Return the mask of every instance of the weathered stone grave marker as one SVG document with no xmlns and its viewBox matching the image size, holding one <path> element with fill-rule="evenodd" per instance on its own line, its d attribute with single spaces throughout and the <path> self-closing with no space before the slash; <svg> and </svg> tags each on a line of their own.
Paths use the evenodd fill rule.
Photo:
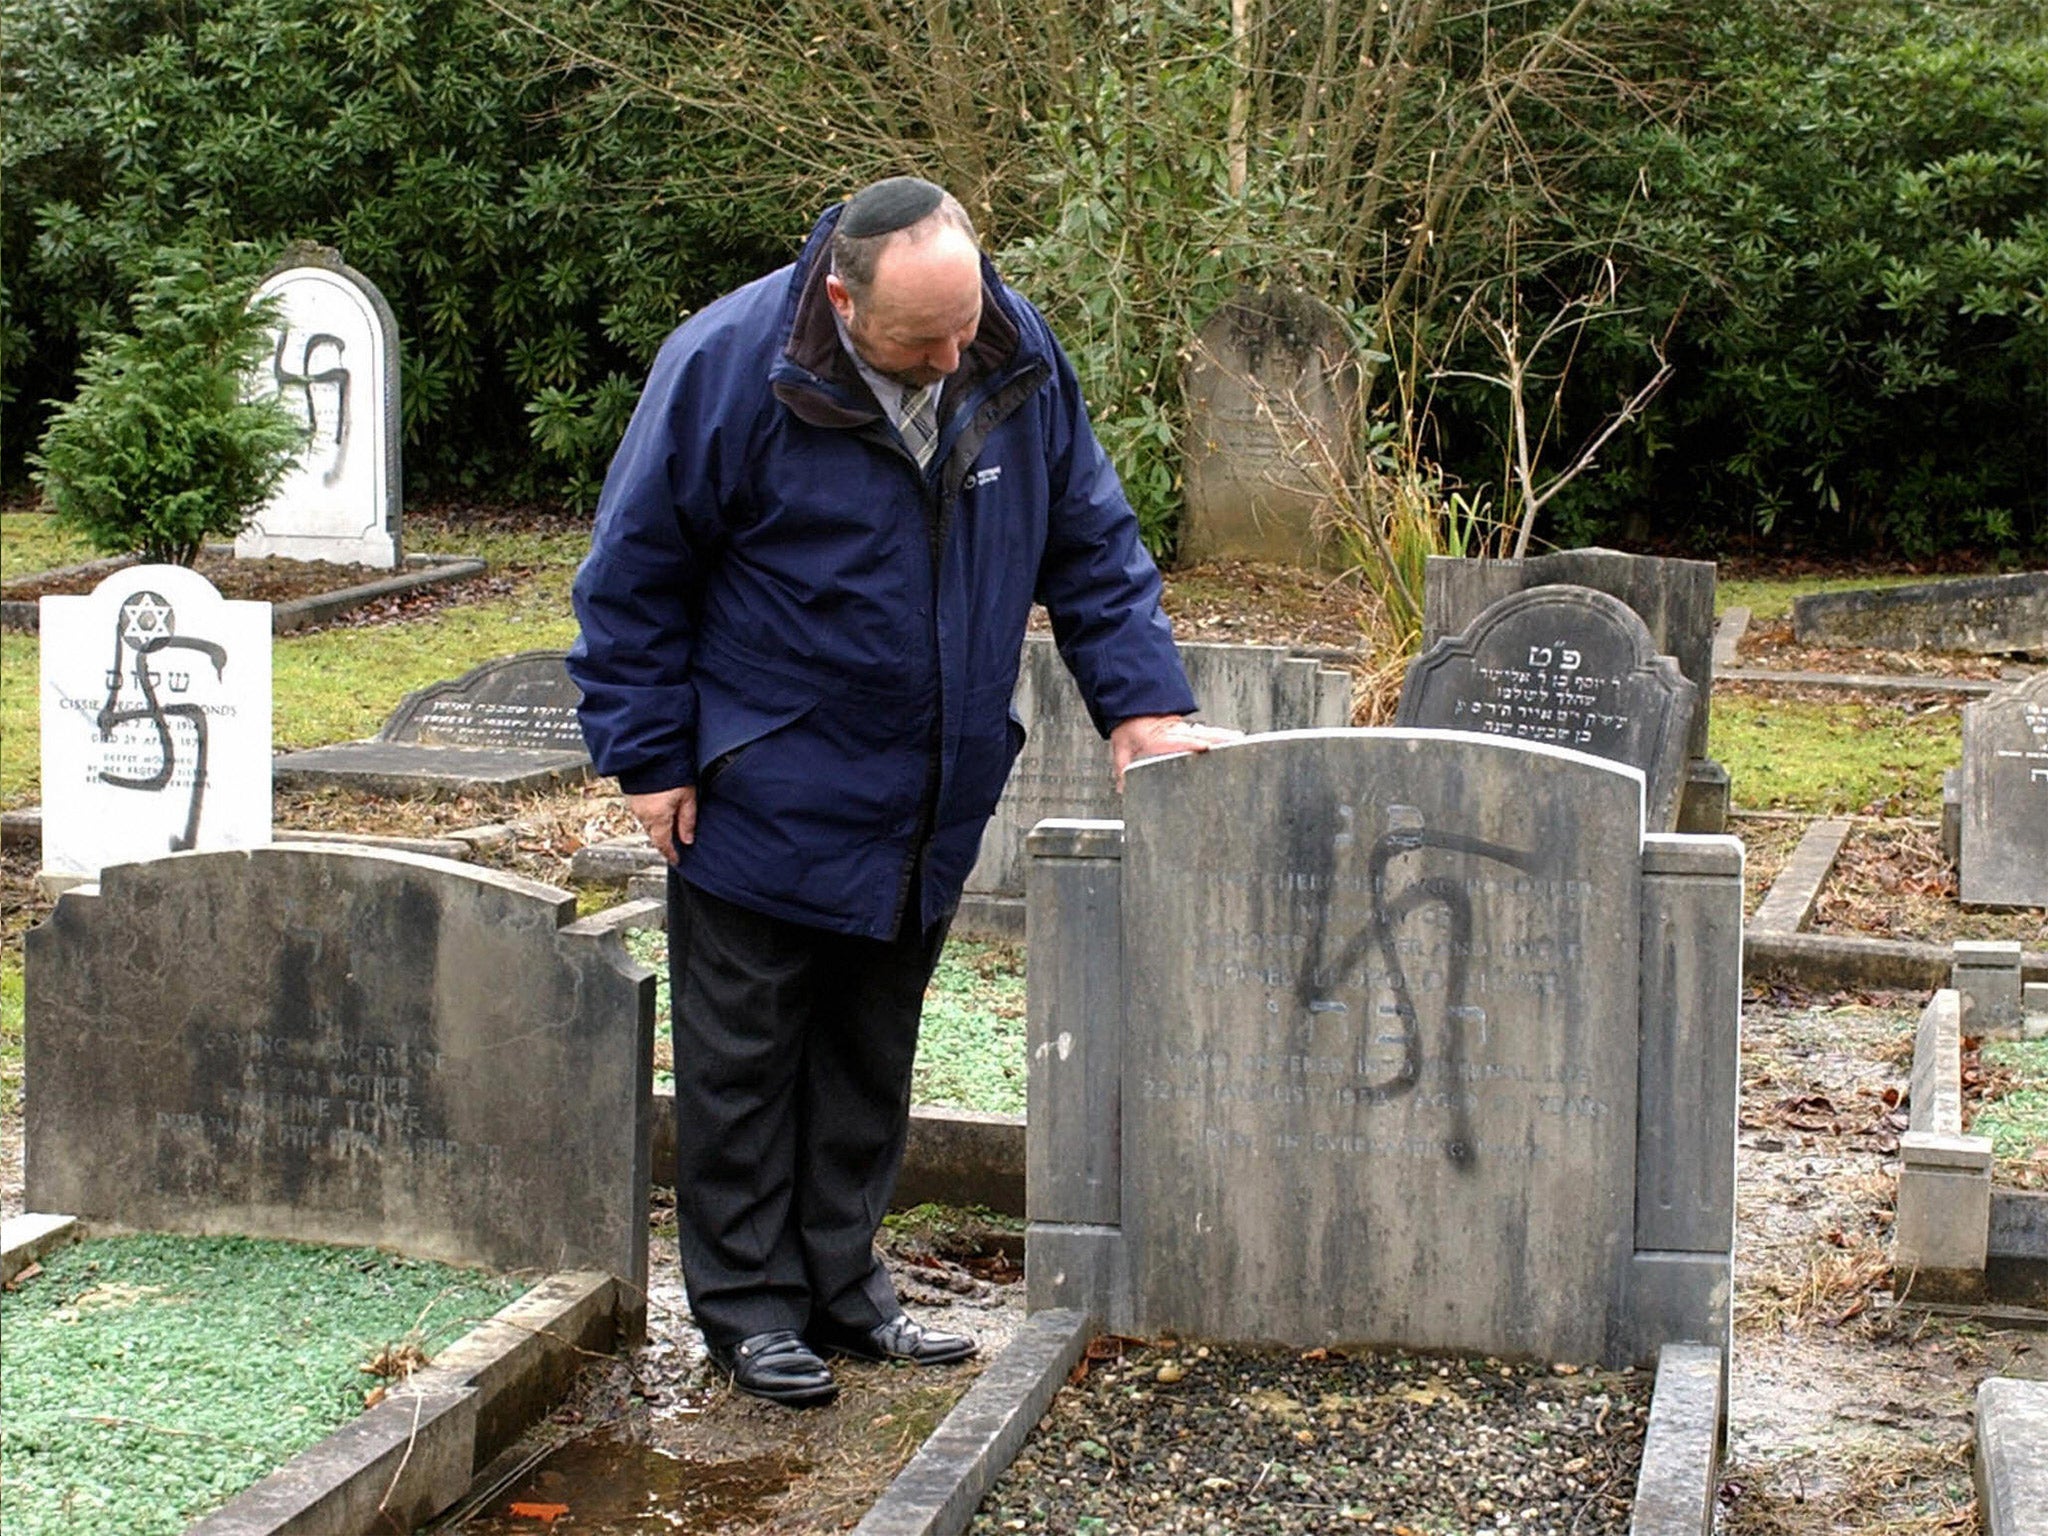
<svg viewBox="0 0 2048 1536">
<path fill-rule="evenodd" d="M 1647 627 L 1627 605 L 1603 592 L 1553 584 L 1514 593 L 1486 608 L 1461 635 L 1441 638 L 1409 666 L 1397 715 L 1401 726 L 1456 729 L 1547 742 L 1633 765 L 1646 773 L 1649 823 L 1656 831 L 1675 827 L 1684 779 L 1685 745 L 1698 692 L 1668 656 L 1658 655 Z"/>
<path fill-rule="evenodd" d="M 302 245 L 292 251 L 289 264 L 259 285 L 255 299 L 278 298 L 281 326 L 258 385 L 277 394 L 308 431 L 307 445 L 271 500 L 235 540 L 235 553 L 243 558 L 278 557 L 390 568 L 401 564 L 401 496 L 398 334 L 394 313 L 380 291 L 330 248 Z"/>
<path fill-rule="evenodd" d="M 1794 636 L 1799 643 L 1897 650 L 1928 650 L 1987 654 L 2048 652 L 2048 569 L 2002 575 L 1941 580 L 1896 587 L 1810 594 L 1793 600 Z"/>
<path fill-rule="evenodd" d="M 1188 562 L 1224 557 L 1258 559 L 1297 565 L 1317 564 L 1319 513 L 1331 494 L 1333 477 L 1349 478 L 1360 383 L 1358 365 L 1340 316 L 1316 299 L 1297 292 L 1245 290 L 1220 308 L 1201 329 L 1184 379 L 1190 415 L 1185 468 L 1186 511 L 1181 534 L 1181 558 Z"/>
<path fill-rule="evenodd" d="M 574 923 L 574 895 L 515 877 L 421 856 L 282 843 L 250 852 L 196 853 L 107 868 L 98 885 L 72 890 L 26 939 L 26 1196 L 28 1207 L 144 1229 L 387 1245 L 423 1257 L 509 1269 L 601 1268 L 628 1281 L 644 1315 L 654 980 L 599 926 Z"/>
<path fill-rule="evenodd" d="M 581 693 L 567 673 L 563 652 L 532 651 L 487 662 L 455 680 L 433 684 L 406 696 L 373 740 L 341 743 L 279 757 L 275 771 L 280 786 L 336 785 L 378 795 L 457 793 L 483 788 L 519 793 L 587 778 L 591 762 L 575 715 Z"/>
<path fill-rule="evenodd" d="M 2042 672 L 1989 698 L 1965 705 L 1962 714 L 1963 759 L 1960 789 L 1960 897 L 1968 905 L 2048 906 L 2048 672 Z"/>
<path fill-rule="evenodd" d="M 1730 800 L 1727 770 L 1707 756 L 1713 681 L 1715 566 L 1710 562 L 1635 555 L 1594 547 L 1520 559 L 1469 559 L 1432 557 L 1425 566 L 1424 648 L 1466 629 L 1488 606 L 1515 592 L 1548 585 L 1580 586 L 1606 593 L 1628 605 L 1648 626 L 1657 653 L 1671 656 L 1698 692 L 1686 743 L 1686 782 L 1677 826 L 1684 831 L 1721 832 Z"/>
<path fill-rule="evenodd" d="M 224 600 L 206 579 L 183 566 L 127 566 L 106 577 L 88 596 L 53 596 L 40 599 L 40 732 L 43 868 L 46 877 L 90 877 L 104 866 L 196 848 L 250 848 L 268 843 L 271 831 L 271 623 L 268 603 Z"/>
<path fill-rule="evenodd" d="M 1640 771 L 1543 744 L 1445 731 L 1287 732 L 1131 771 L 1124 822 L 1046 822 L 1032 833 L 1028 1305 L 1093 1309 L 1114 1330 L 1318 1345 L 1340 1342 L 1638 1364 L 1676 1340 L 1726 1346 L 1731 1282 L 1742 890 L 1737 840 L 1644 833 Z"/>
<path fill-rule="evenodd" d="M 1108 744 L 1099 734 L 1050 637 L 1032 635 L 1026 642 L 1012 709 L 1026 727 L 1026 738 L 966 884 L 968 899 L 962 916 L 977 927 L 1021 929 L 1027 862 L 1024 836 L 1040 819 L 1114 816 L 1118 805 Z M 1350 716 L 1350 675 L 1278 647 L 1184 642 L 1178 649 L 1205 719 L 1249 732 L 1348 725 Z"/>
</svg>

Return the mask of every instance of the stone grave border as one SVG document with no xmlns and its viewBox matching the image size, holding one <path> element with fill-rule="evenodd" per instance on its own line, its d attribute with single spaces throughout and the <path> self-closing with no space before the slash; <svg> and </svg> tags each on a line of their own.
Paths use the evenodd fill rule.
<svg viewBox="0 0 2048 1536">
<path fill-rule="evenodd" d="M 1984 1303 L 1998 1306 L 2007 1320 L 2048 1326 L 2048 1322 L 2048 1193 L 1996 1186 L 1990 1138 L 1963 1134 L 1961 1038 L 1971 1032 L 2006 1038 L 2048 1038 L 2048 985 L 2025 985 L 2018 943 L 1954 945 L 1951 984 L 1936 991 L 1922 1012 L 1916 1032 L 1911 1084 L 1909 1129 L 1901 1139 L 1895 1222 L 1894 1306 L 1971 1312 Z"/>
<path fill-rule="evenodd" d="M 408 1532 L 459 1502 L 488 1464 L 551 1410 L 590 1353 L 606 1354 L 634 1341 L 629 1314 L 645 1313 L 624 1282 L 596 1270 L 553 1272 L 450 1345 L 380 1401 L 188 1527 L 190 1536 L 382 1536 L 396 1519 Z M 9 1280 L 36 1257 L 88 1234 L 73 1217 L 32 1213 L 6 1221 L 5 1264 Z"/>
<path fill-rule="evenodd" d="M 2048 1382 L 1993 1376 L 1979 1383 L 1975 1404 L 1974 1475 L 1981 1522 L 1986 1536 L 2048 1536 Z"/>
<path fill-rule="evenodd" d="M 1089 1341 L 1101 1331 L 1099 1320 L 1078 1310 L 1055 1308 L 1032 1313 L 1012 1344 L 987 1368 L 855 1527 L 854 1536 L 956 1536 L 966 1529 L 984 1496 L 1018 1453 Z M 1725 1356 L 1718 1345 L 1665 1345 L 1658 1355 L 1648 1427 L 1632 1505 L 1631 1536 L 1712 1536 L 1726 1421 Z"/>
<path fill-rule="evenodd" d="M 438 554 L 406 554 L 402 568 L 388 576 L 347 587 L 271 605 L 273 634 L 285 634 L 316 627 L 358 607 L 383 598 L 484 574 L 488 567 L 482 557 Z M 120 556 L 37 573 L 0 586 L 0 630 L 34 633 L 39 631 L 38 600 L 5 598 L 5 589 L 60 576 L 101 576 L 139 562 L 139 557 Z M 207 545 L 208 553 L 229 554 L 232 546 Z"/>
</svg>

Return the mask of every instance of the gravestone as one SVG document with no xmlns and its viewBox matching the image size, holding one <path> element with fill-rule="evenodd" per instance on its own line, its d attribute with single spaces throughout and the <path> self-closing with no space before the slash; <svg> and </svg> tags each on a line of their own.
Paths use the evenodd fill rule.
<svg viewBox="0 0 2048 1536">
<path fill-rule="evenodd" d="M 2042 672 L 1990 697 L 1965 705 L 1962 714 L 1963 757 L 1960 788 L 1960 897 L 1971 905 L 2048 906 L 2048 672 Z"/>
<path fill-rule="evenodd" d="M 1621 601 L 1592 589 L 1551 585 L 1513 593 L 1484 610 L 1463 634 L 1442 638 L 1409 665 L 1397 714 L 1397 725 L 1474 731 L 1554 744 L 1633 765 L 1647 776 L 1649 824 L 1657 831 L 1674 829 L 1684 780 L 1685 744 L 1698 692 L 1670 658 L 1656 653 L 1654 640 L 1640 618 Z"/>
<path fill-rule="evenodd" d="M 456 680 L 436 683 L 406 696 L 373 740 L 341 743 L 285 755 L 276 761 L 276 782 L 287 787 L 339 786 L 361 792 L 388 795 L 465 793 L 483 789 L 509 793 L 543 789 L 588 778 L 591 762 L 575 715 L 581 692 L 567 674 L 564 652 L 532 651 L 487 662 Z"/>
<path fill-rule="evenodd" d="M 1186 368 L 1183 388 L 1189 411 L 1180 556 L 1187 563 L 1218 558 L 1249 558 L 1298 565 L 1318 564 L 1318 518 L 1336 486 L 1351 481 L 1361 382 L 1357 361 L 1340 316 L 1320 301 L 1298 292 L 1243 290 L 1204 323 Z"/>
<path fill-rule="evenodd" d="M 26 939 L 26 1197 L 30 1207 L 143 1229 L 391 1246 L 416 1256 L 504 1269 L 606 1268 L 644 1297 L 654 982 L 611 937 L 575 920 L 575 896 L 515 877 L 426 856 L 282 843 L 249 852 L 190 854 L 105 869 L 98 885 L 73 889 Z"/>
<path fill-rule="evenodd" d="M 1953 579 L 1886 588 L 1810 594 L 1793 600 L 1794 637 L 1800 644 L 1900 650 L 1927 650 L 1984 654 L 2027 653 L 2048 654 L 2048 570 L 1994 576 Z"/>
<path fill-rule="evenodd" d="M 1027 1305 L 1094 1308 L 1112 1330 L 1317 1346 L 1347 1343 L 1642 1365 L 1667 1341 L 1727 1344 L 1732 1258 L 1743 854 L 1735 838 L 1644 834 L 1640 772 L 1542 744 L 1453 732 L 1390 730 L 1282 733 L 1131 770 L 1124 822 L 1049 822 L 1033 831 Z"/>
<path fill-rule="evenodd" d="M 260 284 L 254 299 L 277 298 L 280 326 L 257 386 L 278 396 L 308 432 L 307 444 L 273 496 L 235 541 L 235 554 L 243 558 L 277 557 L 391 568 L 401 564 L 401 506 L 399 352 L 396 319 L 384 295 L 329 248 L 302 245 L 292 250 L 287 265 Z"/>
<path fill-rule="evenodd" d="M 39 609 L 40 733 L 43 870 L 47 876 L 91 876 L 104 866 L 191 849 L 252 848 L 269 842 L 271 831 L 271 617 L 268 603 L 224 600 L 206 579 L 185 567 L 146 565 L 125 567 L 104 578 L 88 596 L 44 596 Z"/>
<path fill-rule="evenodd" d="M 1026 727 L 1026 738 L 965 887 L 971 896 L 1022 899 L 1027 865 L 1024 840 L 1030 828 L 1045 817 L 1089 818 L 1116 814 L 1117 801 L 1109 744 L 1099 735 L 1051 637 L 1035 635 L 1026 640 L 1012 708 Z M 1277 647 L 1185 642 L 1177 647 L 1205 720 L 1250 732 L 1349 724 L 1350 675 Z"/>
<path fill-rule="evenodd" d="M 1423 647 L 1464 630 L 1489 606 L 1515 592 L 1548 585 L 1571 585 L 1603 592 L 1629 606 L 1648 627 L 1657 653 L 1671 656 L 1697 690 L 1697 703 L 1685 745 L 1689 759 L 1707 759 L 1714 661 L 1716 568 L 1712 562 L 1633 555 L 1605 548 L 1591 547 L 1520 559 L 1467 559 L 1431 557 L 1425 567 Z"/>
</svg>

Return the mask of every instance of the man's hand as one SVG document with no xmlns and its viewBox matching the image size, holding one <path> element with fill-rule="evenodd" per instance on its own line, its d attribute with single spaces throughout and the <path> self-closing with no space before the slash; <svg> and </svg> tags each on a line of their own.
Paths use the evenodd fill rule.
<svg viewBox="0 0 2048 1536">
<path fill-rule="evenodd" d="M 673 865 L 679 861 L 679 846 L 693 843 L 696 817 L 696 794 L 694 786 L 682 786 L 672 789 L 642 794 L 628 794 L 624 797 L 630 811 L 643 828 L 666 863 Z"/>
<path fill-rule="evenodd" d="M 1184 752 L 1205 752 L 1212 747 L 1241 739 L 1243 733 L 1232 729 L 1195 723 L 1179 715 L 1129 717 L 1114 726 L 1110 734 L 1116 787 L 1122 791 L 1125 770 L 1131 763 L 1144 758 Z"/>
</svg>

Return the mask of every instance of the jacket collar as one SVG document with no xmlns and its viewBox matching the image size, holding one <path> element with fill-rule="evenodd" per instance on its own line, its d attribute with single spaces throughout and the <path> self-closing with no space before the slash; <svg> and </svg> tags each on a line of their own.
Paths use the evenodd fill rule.
<svg viewBox="0 0 2048 1536">
<path fill-rule="evenodd" d="M 830 268 L 829 241 L 844 204 L 828 209 L 815 226 L 792 271 L 783 316 L 785 339 L 769 376 L 774 394 L 800 418 L 822 428 L 856 428 L 879 420 L 883 412 L 839 340 L 824 280 Z M 941 393 L 942 411 L 985 381 L 1003 374 L 1019 360 L 1023 336 L 1004 302 L 1004 288 L 986 254 L 981 259 L 983 302 L 978 333 Z"/>
</svg>

